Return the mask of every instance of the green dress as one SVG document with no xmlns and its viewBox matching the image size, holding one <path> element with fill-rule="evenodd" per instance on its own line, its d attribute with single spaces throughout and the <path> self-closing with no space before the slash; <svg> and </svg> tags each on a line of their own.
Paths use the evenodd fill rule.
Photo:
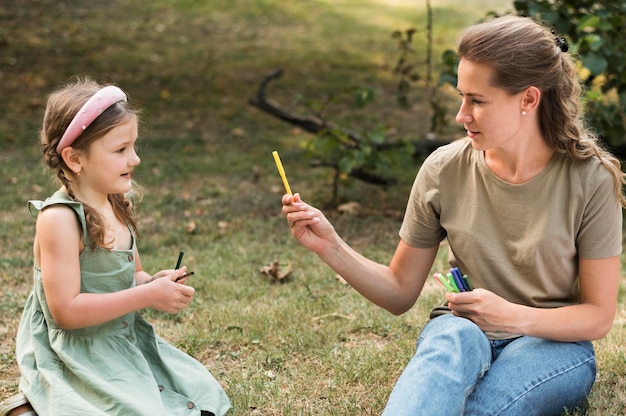
<svg viewBox="0 0 626 416">
<path fill-rule="evenodd" d="M 34 287 L 27 300 L 19 326 L 16 343 L 16 354 L 22 376 L 19 387 L 39 415 L 212 415 L 223 415 L 230 407 L 230 403 L 222 387 L 202 364 L 158 337 L 151 325 L 135 312 L 96 326 L 72 330 L 60 329 L 52 317 L 45 298 L 39 265 L 34 264 Z M 81 292 L 106 293 L 123 290 L 134 286 L 134 264 L 135 242 L 133 236 L 133 247 L 129 250 L 86 249 L 80 254 Z M 75 210 L 82 227 L 83 241 L 89 246 L 82 204 L 72 201 L 65 193 L 57 192 L 45 201 L 29 201 L 29 208 L 34 217 L 49 205 L 64 204 Z"/>
</svg>

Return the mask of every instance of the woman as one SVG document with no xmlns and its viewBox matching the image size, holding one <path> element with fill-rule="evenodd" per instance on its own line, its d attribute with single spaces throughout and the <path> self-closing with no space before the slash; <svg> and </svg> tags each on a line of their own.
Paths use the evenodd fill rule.
<svg viewBox="0 0 626 416">
<path fill-rule="evenodd" d="M 613 323 L 620 271 L 622 211 L 626 201 L 621 189 L 625 179 L 618 161 L 600 146 L 595 136 L 583 126 L 581 91 L 575 67 L 561 39 L 527 17 L 504 16 L 466 29 L 459 40 L 458 91 L 462 101 L 455 120 L 465 128 L 468 136 L 434 151 L 420 168 L 409 199 L 397 249 L 388 267 L 367 259 L 346 244 L 319 210 L 303 202 L 298 194 L 283 196 L 283 209 L 294 237 L 314 252 L 366 298 L 398 315 L 413 307 L 428 276 L 441 241 L 447 237 L 450 249 L 450 264 L 469 276 L 476 290 L 446 294 L 446 308 L 437 308 L 418 339 L 416 352 L 391 393 L 384 415 L 555 415 L 583 405 L 595 379 L 596 369 L 592 340 L 605 336 Z"/>
</svg>

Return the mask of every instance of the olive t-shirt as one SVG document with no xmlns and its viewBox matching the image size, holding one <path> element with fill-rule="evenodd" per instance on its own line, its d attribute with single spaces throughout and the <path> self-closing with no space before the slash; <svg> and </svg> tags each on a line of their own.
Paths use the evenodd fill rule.
<svg viewBox="0 0 626 416">
<path fill-rule="evenodd" d="M 433 247 L 447 237 L 451 253 L 451 266 L 457 266 L 468 276 L 475 287 L 483 287 L 512 302 L 536 307 L 549 308 L 579 303 L 578 258 L 598 259 L 620 255 L 622 248 L 622 209 L 614 188 L 614 178 L 596 157 L 583 161 L 577 161 L 564 154 L 556 152 L 548 164 L 537 176 L 524 184 L 511 184 L 497 177 L 486 165 L 483 152 L 473 149 L 470 139 L 461 139 L 438 149 L 429 156 L 419 170 L 411 192 L 402 226 L 399 235 L 409 245 L 422 248 Z"/>
</svg>

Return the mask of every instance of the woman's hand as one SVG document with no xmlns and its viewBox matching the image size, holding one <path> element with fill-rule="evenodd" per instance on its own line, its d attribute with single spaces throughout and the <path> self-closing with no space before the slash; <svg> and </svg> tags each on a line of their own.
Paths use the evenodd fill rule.
<svg viewBox="0 0 626 416">
<path fill-rule="evenodd" d="M 448 292 L 445 297 L 448 302 L 448 306 L 454 315 L 469 319 L 475 323 L 484 331 L 503 331 L 511 333 L 519 333 L 519 328 L 515 320 L 524 312 L 519 310 L 523 306 L 514 304 L 487 290 L 479 288 L 472 291 L 466 292 Z"/>
<path fill-rule="evenodd" d="M 284 195 L 282 199 L 283 206 L 282 210 L 286 217 L 292 234 L 301 244 L 319 255 L 325 252 L 337 236 L 334 228 L 320 210 L 307 204 L 302 201 L 300 195 L 296 193 L 292 196 L 288 194 Z"/>
<path fill-rule="evenodd" d="M 618 295 L 620 274 L 620 255 L 602 259 L 579 258 L 580 303 L 571 305 L 551 308 L 538 308 L 511 303 L 484 289 L 479 289 L 469 292 L 446 294 L 446 299 L 453 314 L 467 318 L 475 322 L 483 331 L 503 331 L 514 334 L 534 336 L 564 342 L 597 340 L 603 337 L 609 332 L 614 319 Z"/>
</svg>

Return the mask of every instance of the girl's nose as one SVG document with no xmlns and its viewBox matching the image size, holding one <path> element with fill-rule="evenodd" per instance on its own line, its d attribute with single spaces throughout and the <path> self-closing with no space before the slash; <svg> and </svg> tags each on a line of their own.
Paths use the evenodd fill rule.
<svg viewBox="0 0 626 416">
<path fill-rule="evenodd" d="M 134 153 L 132 157 L 131 156 L 130 164 L 134 166 L 135 166 L 139 165 L 141 160 L 136 152 L 132 152 Z"/>
</svg>

